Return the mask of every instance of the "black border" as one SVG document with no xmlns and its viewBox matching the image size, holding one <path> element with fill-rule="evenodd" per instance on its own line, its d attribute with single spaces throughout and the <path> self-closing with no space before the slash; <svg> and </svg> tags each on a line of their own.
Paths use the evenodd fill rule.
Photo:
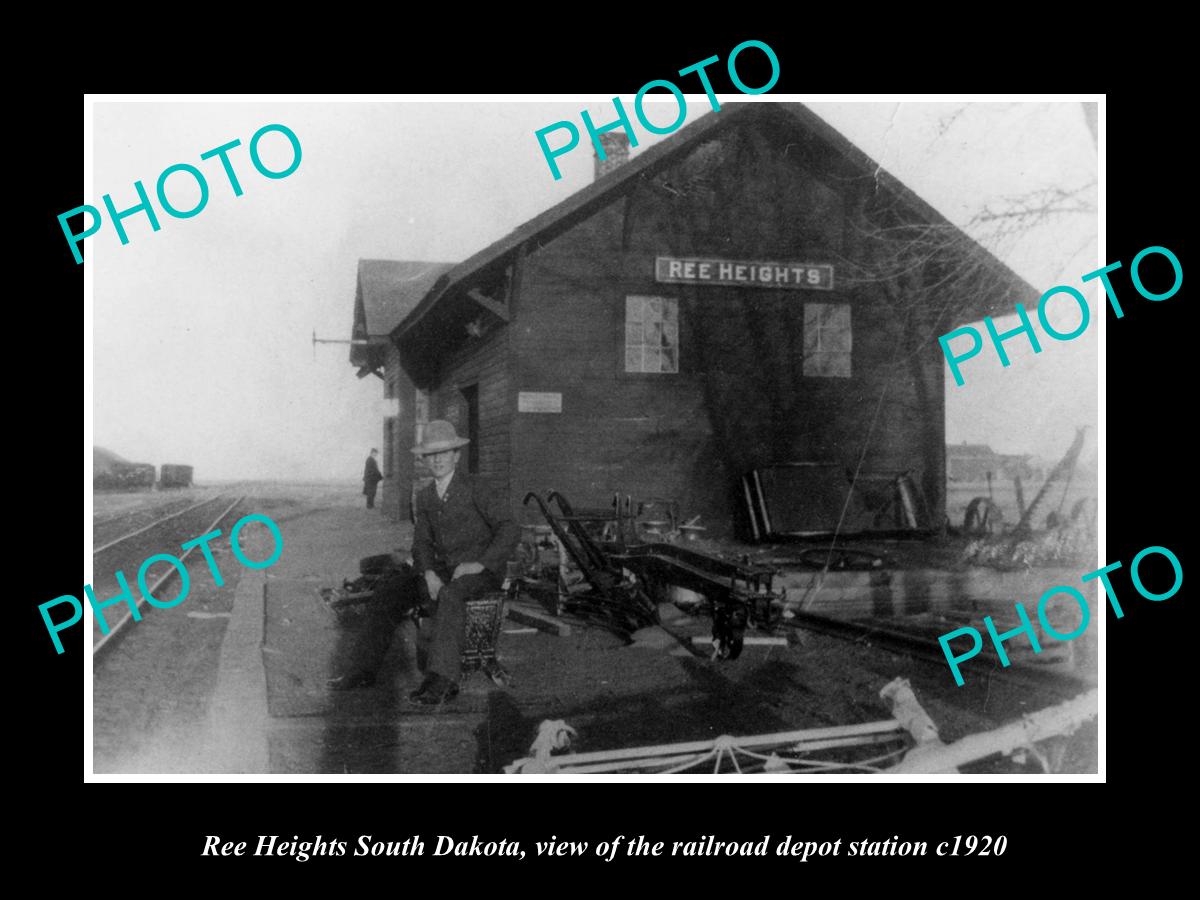
<svg viewBox="0 0 1200 900">
<path fill-rule="evenodd" d="M 707 878 L 714 864 L 738 873 L 745 889 L 772 889 L 774 882 L 748 880 L 764 872 L 790 876 L 835 872 L 892 879 L 918 865 L 942 879 L 961 873 L 974 886 L 998 867 L 1051 879 L 1102 858 L 1107 840 L 1118 840 L 1124 857 L 1153 848 L 1158 858 L 1169 852 L 1152 806 L 1137 825 L 1117 817 L 1129 790 L 1151 798 L 1163 779 L 1185 778 L 1187 760 L 1172 733 L 1190 710 L 1184 661 L 1191 654 L 1183 591 L 1159 605 L 1137 599 L 1122 572 L 1113 581 L 1125 602 L 1125 619 L 1108 618 L 1108 786 L 956 785 L 751 787 L 689 783 L 662 785 L 277 785 L 83 785 L 79 647 L 58 658 L 48 646 L 35 603 L 78 588 L 74 561 L 79 443 L 63 426 L 81 352 L 58 313 L 9 339 L 26 345 L 25 390 L 10 390 L 12 422 L 29 423 L 21 441 L 40 490 L 21 505 L 20 544 L 33 550 L 35 578 L 23 576 L 18 598 L 29 642 L 12 682 L 20 709 L 21 780 L 34 793 L 23 824 L 40 838 L 46 860 L 60 860 L 65 830 L 83 831 L 106 844 L 121 863 L 171 864 L 177 877 L 228 886 L 230 876 L 252 872 L 273 882 L 347 885 L 364 870 L 343 860 L 203 859 L 198 855 L 206 833 L 234 840 L 269 834 L 353 838 L 362 833 L 399 840 L 410 834 L 596 840 L 633 833 L 667 841 L 714 833 L 725 840 L 774 835 L 926 839 L 972 833 L 1009 835 L 1009 848 L 1003 860 L 825 860 L 625 860 L 619 868 L 595 862 L 544 860 L 535 868 L 508 868 L 514 878 L 482 889 L 575 890 L 605 871 L 641 891 L 652 883 L 627 879 L 652 872 Z M 1188 568 L 1182 511 L 1191 456 L 1184 291 L 1162 304 L 1142 301 L 1117 277 L 1127 316 L 1118 322 L 1108 313 L 1108 560 L 1125 560 L 1150 543 L 1168 546 Z M 589 42 L 572 34 L 568 46 L 535 38 L 488 48 L 468 48 L 456 37 L 438 36 L 439 59 L 411 55 L 411 39 L 338 80 L 338 90 L 526 91 L 632 93 L 645 81 L 715 53 L 723 56 L 737 40 L 722 36 L 705 40 L 647 35 L 617 16 Z M 1145 245 L 1167 245 L 1186 266 L 1183 237 L 1183 196 L 1189 181 L 1178 132 L 1179 104 L 1151 87 L 1108 95 L 1108 260 L 1128 260 Z M 73 265 L 54 216 L 80 203 L 81 92 L 47 91 L 26 111 L 39 130 L 21 223 L 32 226 L 36 266 L 25 306 L 71 310 L 81 294 L 82 268 Z M 812 43 L 838 40 L 861 59 L 888 41 L 821 32 L 819 22 L 807 31 L 742 29 L 775 47 L 784 72 L 773 92 L 849 89 L 850 60 L 811 57 Z M 961 74 L 979 70 L 991 48 L 950 45 L 943 59 L 921 58 L 922 67 L 953 76 L 917 86 L 859 75 L 857 89 L 964 90 Z M 437 858 L 357 861 L 386 876 L 405 876 L 414 866 L 456 890 L 471 890 L 470 874 L 512 861 L 457 859 L 451 871 Z M 153 90 L 245 90 L 268 81 L 233 69 L 214 85 L 210 73 L 194 73 Z M 329 90 L 329 73 L 308 62 L 293 81 L 269 89 Z M 549 866 L 573 879 L 563 885 L 538 884 Z M 892 71 L 905 56 L 891 46 Z M 802 886 L 794 876 L 778 887 Z"/>
</svg>

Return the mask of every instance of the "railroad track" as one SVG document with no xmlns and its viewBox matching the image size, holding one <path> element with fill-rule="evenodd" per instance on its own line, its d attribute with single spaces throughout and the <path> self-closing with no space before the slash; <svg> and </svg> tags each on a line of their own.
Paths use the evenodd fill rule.
<svg viewBox="0 0 1200 900">
<path fill-rule="evenodd" d="M 164 523 L 184 515 L 203 506 L 214 503 L 228 496 L 228 493 L 222 493 L 208 498 L 159 518 L 116 539 L 94 548 L 92 552 L 93 559 L 102 553 L 110 550 L 141 534 L 158 527 Z M 99 525 L 107 525 L 125 516 L 113 516 L 95 524 Z"/>
<path fill-rule="evenodd" d="M 102 554 L 110 555 L 114 548 L 120 547 L 135 538 L 202 507 L 211 505 L 220 510 L 210 524 L 194 534 L 188 534 L 187 539 L 213 531 L 244 499 L 244 495 L 233 496 L 229 493 L 221 493 L 158 519 L 118 539 L 93 549 L 93 569 L 95 570 L 95 560 Z M 107 634 L 94 641 L 92 653 L 94 659 L 99 658 L 106 649 L 111 647 L 133 618 L 131 611 L 109 629 Z M 177 574 L 176 568 L 172 566 L 149 586 L 149 594 L 154 595 Z M 184 563 L 197 547 L 192 547 L 185 551 L 180 558 Z M 146 601 L 139 591 L 136 602 L 138 610 Z"/>
</svg>

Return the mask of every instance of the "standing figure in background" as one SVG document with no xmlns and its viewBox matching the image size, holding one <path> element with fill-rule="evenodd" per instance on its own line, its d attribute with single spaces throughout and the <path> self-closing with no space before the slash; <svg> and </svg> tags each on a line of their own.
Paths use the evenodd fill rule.
<svg viewBox="0 0 1200 900">
<path fill-rule="evenodd" d="M 373 509 L 378 483 L 384 479 L 377 462 L 378 449 L 372 448 L 365 464 L 363 479 L 363 493 L 366 497 L 366 508 Z"/>
</svg>

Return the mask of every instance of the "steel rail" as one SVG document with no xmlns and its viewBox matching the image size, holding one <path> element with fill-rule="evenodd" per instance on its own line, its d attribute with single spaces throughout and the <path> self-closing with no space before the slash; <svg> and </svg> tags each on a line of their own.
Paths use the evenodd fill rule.
<svg viewBox="0 0 1200 900">
<path fill-rule="evenodd" d="M 111 645 L 113 641 L 122 631 L 125 625 L 133 619 L 133 612 L 131 611 L 95 643 L 91 652 L 94 660 L 104 648 Z M 240 495 L 205 529 L 205 533 L 212 531 L 233 509 L 245 499 L 245 495 Z M 148 593 L 153 595 L 176 574 L 176 568 L 172 565 L 169 570 L 157 579 L 148 589 Z M 180 558 L 182 564 L 195 549 L 197 545 L 186 550 Z M 145 601 L 145 597 L 139 593 L 135 608 L 140 609 Z M 166 517 L 158 522 L 161 522 L 173 517 Z M 195 509 L 201 503 L 188 509 Z"/>
<path fill-rule="evenodd" d="M 93 549 L 92 553 L 93 557 L 149 530 L 165 522 L 205 505 L 225 497 L 227 493 L 223 492 L 156 520 L 147 525 L 102 546 Z"/>
</svg>

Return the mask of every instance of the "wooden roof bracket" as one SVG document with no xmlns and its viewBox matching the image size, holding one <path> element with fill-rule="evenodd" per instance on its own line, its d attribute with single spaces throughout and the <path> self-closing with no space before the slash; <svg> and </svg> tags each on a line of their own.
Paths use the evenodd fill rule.
<svg viewBox="0 0 1200 900">
<path fill-rule="evenodd" d="M 507 324 L 510 320 L 509 312 L 505 305 L 485 295 L 477 289 L 473 288 L 467 292 L 467 296 L 478 305 L 491 313 Z"/>
</svg>

